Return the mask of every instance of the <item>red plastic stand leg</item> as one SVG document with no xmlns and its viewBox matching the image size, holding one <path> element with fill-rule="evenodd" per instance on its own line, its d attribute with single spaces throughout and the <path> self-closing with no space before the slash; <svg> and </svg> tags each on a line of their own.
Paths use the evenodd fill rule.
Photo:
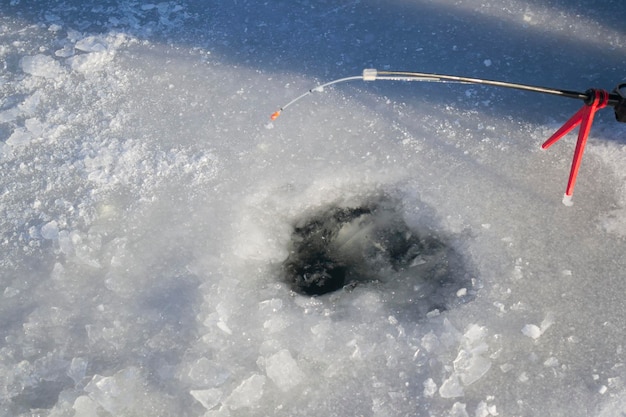
<svg viewBox="0 0 626 417">
<path fill-rule="evenodd" d="M 542 149 L 546 149 L 570 132 L 579 125 L 581 125 L 575 150 L 565 195 L 569 199 L 573 194 L 575 184 L 583 153 L 596 111 L 607 106 L 609 98 L 609 93 L 603 90 L 591 90 L 593 95 L 591 103 L 587 104 L 576 113 L 556 132 L 542 145 Z"/>
</svg>

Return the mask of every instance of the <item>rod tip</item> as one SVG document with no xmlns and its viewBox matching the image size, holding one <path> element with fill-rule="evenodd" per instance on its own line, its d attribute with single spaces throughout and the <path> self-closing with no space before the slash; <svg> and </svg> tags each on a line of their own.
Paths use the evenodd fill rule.
<svg viewBox="0 0 626 417">
<path fill-rule="evenodd" d="M 281 112 L 280 110 L 275 112 L 270 116 L 271 121 L 272 120 L 273 121 L 275 120 L 280 116 Z"/>
</svg>

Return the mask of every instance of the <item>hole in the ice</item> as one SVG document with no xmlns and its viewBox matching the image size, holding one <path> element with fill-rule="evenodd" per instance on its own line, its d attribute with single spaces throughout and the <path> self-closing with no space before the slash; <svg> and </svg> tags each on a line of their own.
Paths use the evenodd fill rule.
<svg viewBox="0 0 626 417">
<path fill-rule="evenodd" d="M 383 197 L 374 199 L 358 206 L 329 206 L 295 222 L 289 249 L 290 255 L 282 265 L 286 281 L 295 292 L 306 295 L 319 296 L 341 290 L 348 290 L 362 285 L 377 286 L 386 294 L 388 301 L 398 304 L 411 303 L 424 314 L 436 309 L 440 311 L 448 309 L 453 303 L 467 301 L 473 294 L 472 279 L 463 259 L 444 236 L 438 236 L 431 227 L 409 226 L 398 208 L 401 203 L 390 198 Z"/>
</svg>

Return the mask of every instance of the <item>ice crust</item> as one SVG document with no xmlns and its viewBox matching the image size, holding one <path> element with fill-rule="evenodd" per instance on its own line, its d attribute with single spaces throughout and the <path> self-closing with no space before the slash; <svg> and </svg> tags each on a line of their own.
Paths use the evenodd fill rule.
<svg viewBox="0 0 626 417">
<path fill-rule="evenodd" d="M 613 416 L 624 412 L 624 311 L 626 228 L 626 130 L 604 109 L 594 122 L 571 208 L 560 204 L 574 144 L 569 136 L 545 153 L 537 149 L 576 109 L 551 98 L 471 86 L 372 82 L 315 89 L 316 84 L 374 67 L 440 72 L 584 90 L 592 85 L 606 89 L 622 78 L 626 51 L 622 8 L 576 0 L 564 7 L 549 1 L 463 2 L 291 2 L 257 3 L 246 1 L 83 2 L 41 1 L 36 7 L 14 0 L 0 6 L 0 416 L 91 417 L 161 415 L 216 417 L 321 415 L 328 416 Z M 466 287 L 452 291 L 454 307 L 418 312 L 409 283 L 355 286 L 319 298 L 294 294 L 279 277 L 295 223 L 330 205 L 356 207 L 383 193 L 392 199 L 407 225 L 446 239 L 467 262 Z M 312 87 L 317 91 L 270 123 L 266 119 L 273 110 Z"/>
</svg>

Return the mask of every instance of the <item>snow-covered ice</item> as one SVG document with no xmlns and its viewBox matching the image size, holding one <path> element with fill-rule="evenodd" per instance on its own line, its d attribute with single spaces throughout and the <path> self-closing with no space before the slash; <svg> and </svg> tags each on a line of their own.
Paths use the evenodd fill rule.
<svg viewBox="0 0 626 417">
<path fill-rule="evenodd" d="M 372 68 L 453 74 L 583 91 L 590 87 L 610 89 L 626 79 L 626 13 L 620 1 L 482 1 L 278 0 L 274 2 L 170 0 L 155 2 L 118 1 L 10 0 L 0 3 L 0 416 L 94 417 L 151 415 L 168 416 L 534 416 L 555 415 L 608 417 L 626 413 L 626 367 L 623 335 L 626 330 L 626 125 L 615 122 L 611 108 L 597 112 L 572 199 L 562 200 L 575 143 L 574 132 L 544 152 L 539 146 L 582 105 L 579 101 L 487 87 L 436 83 L 354 82 L 321 88 L 315 86 Z M 334 236 L 353 258 L 370 253 L 373 278 L 317 298 L 295 293 L 284 278 L 283 262 L 289 257 L 295 228 L 334 207 L 357 211 L 376 200 L 390 203 L 395 233 L 378 234 L 372 224 L 354 217 Z M 414 233 L 439 248 L 430 254 L 415 253 Z M 312 88 L 311 94 L 269 121 L 272 112 Z M 395 253 L 392 239 L 412 243 Z"/>
</svg>

